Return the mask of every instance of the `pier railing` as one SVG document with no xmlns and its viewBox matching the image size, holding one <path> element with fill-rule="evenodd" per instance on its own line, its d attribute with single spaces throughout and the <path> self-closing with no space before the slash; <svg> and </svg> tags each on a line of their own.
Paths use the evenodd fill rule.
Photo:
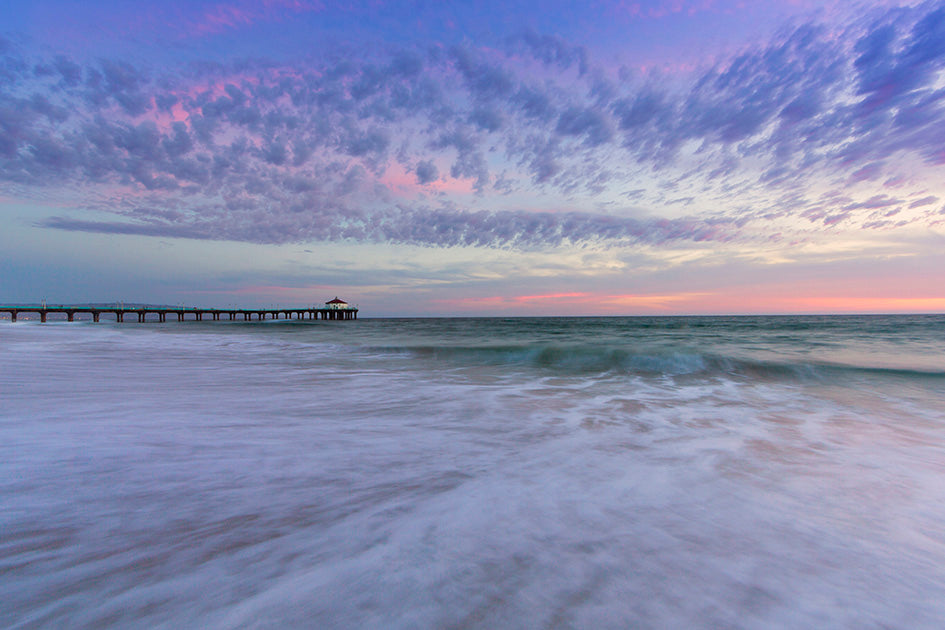
<svg viewBox="0 0 945 630">
<path fill-rule="evenodd" d="M 358 307 L 338 308 L 284 308 L 252 309 L 232 308 L 220 309 L 212 308 L 184 307 L 116 306 L 112 307 L 88 306 L 8 306 L 0 305 L 0 314 L 8 313 L 11 321 L 16 322 L 19 314 L 34 313 L 39 314 L 41 322 L 46 323 L 48 314 L 65 314 L 67 321 L 74 322 L 77 314 L 91 314 L 93 322 L 99 322 L 102 314 L 114 315 L 115 321 L 124 322 L 127 315 L 136 316 L 139 323 L 156 320 L 148 320 L 148 315 L 156 316 L 158 322 L 166 322 L 169 315 L 182 322 L 188 319 L 195 321 L 203 321 L 205 317 L 212 321 L 220 321 L 224 316 L 228 320 L 252 321 L 254 316 L 257 321 L 267 319 L 352 320 L 357 319 Z"/>
</svg>

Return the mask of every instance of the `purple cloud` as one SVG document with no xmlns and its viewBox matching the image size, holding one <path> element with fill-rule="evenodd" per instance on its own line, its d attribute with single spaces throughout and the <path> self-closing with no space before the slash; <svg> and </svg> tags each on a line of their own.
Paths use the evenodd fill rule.
<svg viewBox="0 0 945 630">
<path fill-rule="evenodd" d="M 304 221 L 263 215 L 258 223 L 247 223 L 244 218 L 262 210 L 250 200 L 244 200 L 244 205 L 235 203 L 222 207 L 205 208 L 191 221 L 182 221 L 180 213 L 168 213 L 160 219 L 154 211 L 146 212 L 146 221 L 90 221 L 58 216 L 46 219 L 36 224 L 41 227 L 75 231 L 269 243 L 309 240 L 352 240 L 415 245 L 505 247 L 532 249 L 576 243 L 609 241 L 626 245 L 637 244 L 657 245 L 679 240 L 708 241 L 730 241 L 738 235 L 739 226 L 731 220 L 677 219 L 641 220 L 574 212 L 560 214 L 541 212 L 473 212 L 450 209 L 403 208 L 361 216 L 340 204 L 319 207 L 313 212 L 308 204 Z M 293 238 L 285 238 L 290 231 Z"/>
<path fill-rule="evenodd" d="M 421 184 L 427 184 L 436 180 L 438 176 L 438 170 L 431 160 L 427 160 L 419 163 L 416 168 L 417 181 Z"/>
<path fill-rule="evenodd" d="M 534 247 L 584 241 L 656 242 L 746 237 L 746 223 L 795 214 L 829 225 L 860 218 L 862 212 L 909 201 L 881 197 L 874 189 L 825 210 L 799 203 L 794 211 L 732 204 L 720 210 L 702 211 L 705 198 L 735 199 L 759 189 L 786 196 L 814 172 L 853 184 L 869 185 L 892 178 L 890 156 L 902 151 L 927 167 L 945 164 L 945 95 L 938 78 L 945 63 L 945 9 L 938 3 L 888 11 L 839 35 L 818 24 L 800 24 L 769 42 L 669 82 L 606 69 L 584 47 L 532 31 L 508 40 L 504 49 L 479 49 L 468 45 L 412 47 L 291 64 L 256 61 L 196 66 L 175 76 L 160 76 L 126 61 L 104 59 L 85 64 L 61 55 L 31 60 L 6 40 L 0 41 L 0 178 L 39 192 L 50 185 L 75 190 L 75 205 L 117 215 L 115 223 L 63 216 L 41 223 L 50 228 L 265 242 L 348 239 L 429 244 Z M 529 199 L 552 193 L 565 205 L 563 212 L 480 209 L 490 189 Z M 663 222 L 633 218 L 679 204 L 692 209 L 694 217 Z M 83 196 L 90 186 L 122 200 L 117 208 L 100 205 Z M 386 179 L 391 172 L 401 172 L 417 188 L 407 197 Z M 474 190 L 472 198 L 450 196 L 463 183 Z M 634 207 L 615 204 L 634 191 Z"/>
</svg>

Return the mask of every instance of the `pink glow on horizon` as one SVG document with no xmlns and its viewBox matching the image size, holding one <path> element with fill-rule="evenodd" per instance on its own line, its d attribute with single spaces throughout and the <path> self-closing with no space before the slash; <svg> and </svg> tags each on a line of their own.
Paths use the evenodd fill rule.
<svg viewBox="0 0 945 630">
<path fill-rule="evenodd" d="M 556 300 L 570 298 L 584 298 L 592 294 L 586 293 L 573 292 L 571 293 L 560 293 L 540 295 L 530 295 L 516 296 L 512 299 L 518 302 L 527 302 L 547 300 Z"/>
<path fill-rule="evenodd" d="M 440 299 L 434 300 L 434 303 L 458 306 L 495 305 L 506 304 L 521 304 L 539 301 L 560 300 L 565 300 L 572 303 L 584 301 L 593 294 L 581 292 L 572 292 L 568 293 L 560 293 L 540 295 L 502 296 L 472 297 L 449 299 Z"/>
<path fill-rule="evenodd" d="M 461 309 L 466 308 L 480 309 L 499 308 L 506 310 L 529 305 L 541 308 L 554 308 L 556 313 L 563 314 L 585 314 L 589 315 L 606 314 L 625 314 L 628 308 L 665 312 L 674 304 L 686 303 L 706 294 L 698 293 L 658 294 L 614 294 L 583 292 L 562 292 L 549 294 L 476 297 L 434 300 L 434 303 Z"/>
<path fill-rule="evenodd" d="M 412 300 L 409 305 L 410 315 L 422 316 L 428 314 L 471 314 L 486 316 L 501 314 L 523 316 L 613 316 L 660 315 L 839 314 L 876 313 L 945 313 L 945 296 L 905 297 L 830 296 L 806 294 L 775 293 L 768 287 L 747 287 L 727 292 L 636 293 L 614 294 L 603 292 L 567 292 Z M 345 289 L 326 285 L 293 286 L 271 285 L 248 285 L 225 289 L 204 289 L 181 292 L 188 295 L 214 297 L 221 300 L 250 297 L 253 304 L 276 303 L 280 305 L 299 305 L 318 304 L 337 295 L 350 298 Z M 359 291 L 362 300 L 372 301 L 389 299 L 377 294 L 377 289 Z M 405 304 L 389 304 L 398 312 Z M 374 316 L 383 316 L 387 313 L 375 313 Z"/>
<path fill-rule="evenodd" d="M 894 298 L 890 297 L 880 297 L 876 298 L 864 297 L 816 297 L 812 298 L 799 298 L 793 301 L 805 309 L 827 312 L 855 313 L 860 312 L 905 313 L 916 312 L 945 312 L 945 297 Z"/>
<path fill-rule="evenodd" d="M 708 314 L 755 314 L 850 313 L 918 313 L 945 312 L 945 297 L 912 297 L 841 295 L 816 295 L 790 292 L 773 293 L 771 289 L 758 287 L 754 290 L 747 288 L 738 292 L 704 294 L 701 298 L 680 305 L 685 312 Z"/>
<path fill-rule="evenodd" d="M 493 312 L 511 312 L 524 315 L 623 315 L 646 314 L 771 314 L 836 313 L 914 313 L 945 312 L 945 297 L 897 297 L 821 296 L 808 294 L 772 293 L 770 289 L 748 287 L 741 290 L 726 292 L 686 292 L 651 294 L 642 293 L 616 294 L 584 292 L 567 292 L 538 295 L 519 295 L 472 297 L 432 300 L 434 304 L 458 311 L 476 311 L 486 314 Z"/>
</svg>

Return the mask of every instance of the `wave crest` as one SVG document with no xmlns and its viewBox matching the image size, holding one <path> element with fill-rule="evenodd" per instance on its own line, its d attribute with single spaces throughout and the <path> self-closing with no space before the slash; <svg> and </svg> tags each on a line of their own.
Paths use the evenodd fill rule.
<svg viewBox="0 0 945 630">
<path fill-rule="evenodd" d="M 756 360 L 705 353 L 676 351 L 656 352 L 638 352 L 622 347 L 561 345 L 557 344 L 536 344 L 532 345 L 457 346 L 424 345 L 400 347 L 371 347 L 370 352 L 405 354 L 410 357 L 463 365 L 499 365 L 577 374 L 604 373 L 610 372 L 648 376 L 720 376 L 767 380 L 825 380 L 834 378 L 843 373 L 882 374 L 891 376 L 945 378 L 945 372 L 895 369 L 878 366 L 853 366 L 828 363 Z"/>
</svg>

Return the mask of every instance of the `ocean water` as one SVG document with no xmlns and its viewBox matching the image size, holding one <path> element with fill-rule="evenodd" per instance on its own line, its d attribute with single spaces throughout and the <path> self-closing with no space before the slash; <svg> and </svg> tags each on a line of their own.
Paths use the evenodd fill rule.
<svg viewBox="0 0 945 630">
<path fill-rule="evenodd" d="M 945 626 L 945 316 L 827 317 L 439 319 L 363 319 L 347 322 L 0 323 L 0 628 L 940 628 Z"/>
</svg>

